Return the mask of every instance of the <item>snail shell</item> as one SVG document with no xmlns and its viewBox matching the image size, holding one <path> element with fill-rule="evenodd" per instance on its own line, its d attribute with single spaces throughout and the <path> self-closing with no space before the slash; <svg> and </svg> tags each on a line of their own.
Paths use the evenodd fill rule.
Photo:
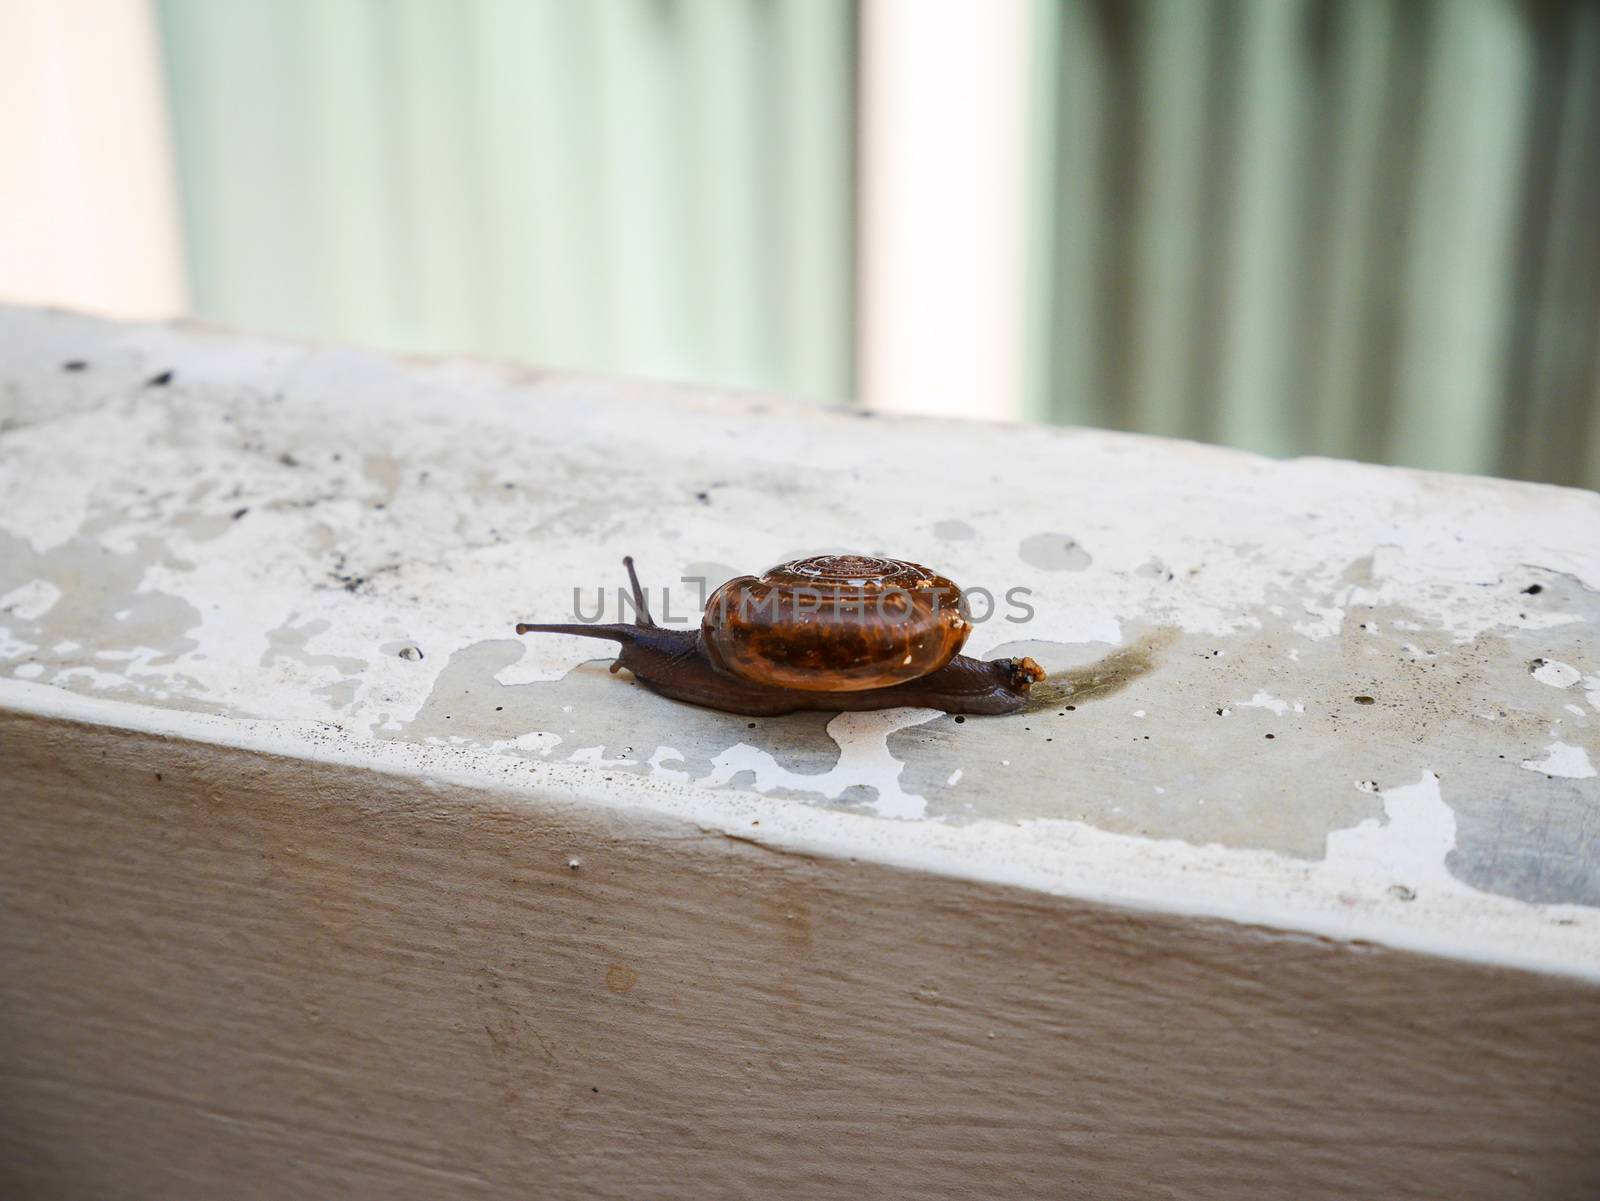
<svg viewBox="0 0 1600 1201">
<path fill-rule="evenodd" d="M 701 627 L 701 641 L 714 667 L 748 681 L 811 692 L 859 691 L 899 684 L 940 670 L 960 651 L 972 628 L 961 606 L 960 590 L 950 580 L 918 564 L 872 556 L 820 555 L 772 567 L 760 577 L 742 576 L 726 582 L 709 598 Z"/>
</svg>

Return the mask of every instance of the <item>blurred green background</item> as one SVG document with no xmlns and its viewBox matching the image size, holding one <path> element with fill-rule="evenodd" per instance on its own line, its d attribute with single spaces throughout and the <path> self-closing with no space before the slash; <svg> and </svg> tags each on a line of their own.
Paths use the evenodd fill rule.
<svg viewBox="0 0 1600 1201">
<path fill-rule="evenodd" d="M 430 351 L 470 351 L 651 376 L 765 387 L 841 399 L 852 393 L 853 5 L 837 0 L 162 0 L 159 6 L 195 307 L 229 324 Z"/>
<path fill-rule="evenodd" d="M 1600 487 L 1600 4 L 1511 0 L 1011 0 L 1029 5 L 1024 391 L 1016 415 L 1208 439 L 1282 455 L 1309 452 Z M 481 352 L 549 363 L 851 399 L 858 373 L 860 10 L 837 0 L 158 0 L 194 308 L 227 324 L 421 350 Z"/>
</svg>

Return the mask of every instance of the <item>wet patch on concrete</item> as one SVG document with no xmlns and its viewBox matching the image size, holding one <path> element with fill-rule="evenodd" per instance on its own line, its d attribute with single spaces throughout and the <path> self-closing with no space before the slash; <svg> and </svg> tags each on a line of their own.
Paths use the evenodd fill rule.
<svg viewBox="0 0 1600 1201">
<path fill-rule="evenodd" d="M 1023 540 L 1018 547 L 1018 554 L 1024 563 L 1043 571 L 1060 572 L 1074 572 L 1086 570 L 1093 562 L 1092 556 L 1069 535 L 1054 533 L 1039 533 Z"/>
<path fill-rule="evenodd" d="M 935 523 L 933 530 L 934 536 L 942 540 L 955 541 L 963 541 L 972 539 L 977 536 L 977 530 L 968 522 L 958 519 L 947 519 Z"/>
</svg>

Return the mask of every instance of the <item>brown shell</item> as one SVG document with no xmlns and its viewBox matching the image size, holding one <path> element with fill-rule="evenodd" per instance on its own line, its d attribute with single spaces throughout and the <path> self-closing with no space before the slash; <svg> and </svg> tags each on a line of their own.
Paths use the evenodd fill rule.
<svg viewBox="0 0 1600 1201">
<path fill-rule="evenodd" d="M 945 666 L 960 650 L 972 628 L 961 610 L 960 591 L 951 581 L 920 565 L 870 556 L 814 556 L 771 568 L 760 577 L 744 576 L 728 581 L 709 598 L 701 627 L 702 640 L 711 661 L 719 669 L 753 682 L 813 692 L 855 691 L 885 687 L 921 677 Z"/>
</svg>

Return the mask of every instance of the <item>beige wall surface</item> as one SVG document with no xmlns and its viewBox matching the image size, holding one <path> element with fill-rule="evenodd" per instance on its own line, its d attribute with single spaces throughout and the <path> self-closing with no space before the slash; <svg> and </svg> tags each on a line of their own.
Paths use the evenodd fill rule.
<svg viewBox="0 0 1600 1201">
<path fill-rule="evenodd" d="M 159 45 L 151 5 L 144 0 L 0 0 L 0 301 L 65 305 L 122 317 L 172 317 L 187 309 L 184 260 Z"/>
</svg>

